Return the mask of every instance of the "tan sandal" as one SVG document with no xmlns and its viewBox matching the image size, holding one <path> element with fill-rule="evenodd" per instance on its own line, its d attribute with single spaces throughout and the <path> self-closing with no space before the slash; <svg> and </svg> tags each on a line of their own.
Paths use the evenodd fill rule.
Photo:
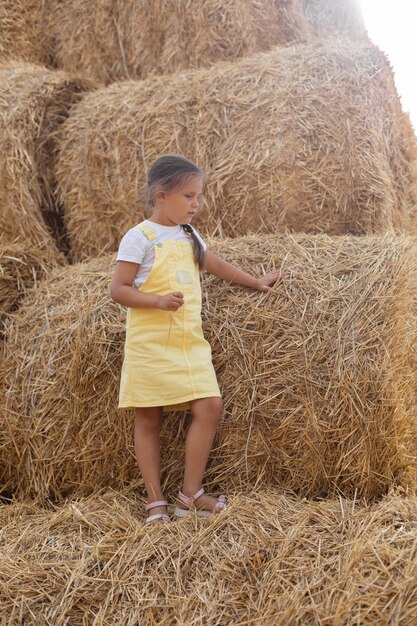
<svg viewBox="0 0 417 626">
<path fill-rule="evenodd" d="M 204 488 L 201 489 L 191 496 L 187 496 L 180 491 L 178 495 L 179 500 L 188 506 L 187 510 L 177 505 L 174 512 L 174 515 L 181 518 L 186 517 L 195 512 L 199 517 L 210 517 L 219 514 L 227 508 L 227 501 L 225 496 L 221 495 L 217 497 L 217 503 L 212 511 L 197 508 L 194 503 L 195 500 L 205 493 Z"/>
<path fill-rule="evenodd" d="M 146 519 L 146 523 L 150 523 L 158 521 L 168 522 L 170 519 L 169 515 L 165 513 L 155 513 L 157 514 L 149 515 Z M 164 500 L 155 501 L 146 505 L 145 507 L 145 511 L 148 511 L 154 508 L 161 506 L 167 506 L 168 502 Z"/>
</svg>

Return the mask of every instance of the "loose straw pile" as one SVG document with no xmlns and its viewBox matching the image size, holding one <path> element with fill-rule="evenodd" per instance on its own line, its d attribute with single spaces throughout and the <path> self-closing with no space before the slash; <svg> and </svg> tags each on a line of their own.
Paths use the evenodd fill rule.
<svg viewBox="0 0 417 626">
<path fill-rule="evenodd" d="M 260 493 L 230 495 L 230 509 L 213 520 L 199 521 L 195 518 L 150 527 L 143 524 L 143 502 L 132 489 L 119 492 L 111 491 L 43 510 L 31 504 L 13 504 L 0 510 L 2 549 L 0 565 L 0 612 L 9 618 L 9 626 L 44 624 L 50 626 L 93 624 L 100 626 L 112 624 L 151 626 L 158 624 L 186 624 L 190 626 L 234 626 L 246 624 L 277 625 L 343 624 L 347 626 L 383 624 L 413 624 L 417 610 L 417 585 L 415 571 L 417 552 L 416 524 L 417 500 L 392 494 L 373 506 L 345 499 L 323 502 L 301 501 L 270 490 Z"/>
<path fill-rule="evenodd" d="M 224 399 L 225 411 L 208 468 L 207 480 L 229 490 L 274 485 L 307 496 L 358 495 L 379 498 L 394 484 L 413 488 L 416 463 L 412 445 L 415 434 L 417 342 L 416 305 L 417 262 L 416 241 L 406 238 L 295 236 L 249 237 L 210 243 L 214 251 L 255 275 L 281 268 L 291 274 L 268 295 L 231 285 L 210 276 L 204 282 L 204 331 L 213 351 L 214 364 Z M 114 262 L 112 255 L 54 272 L 22 305 L 7 334 L 8 357 L 2 377 L 6 403 L 1 423 L 5 486 L 20 496 L 61 498 L 74 493 L 84 495 L 108 485 L 119 487 L 138 474 L 133 449 L 133 413 L 116 409 L 123 346 L 125 310 L 109 300 L 108 289 Z M 179 484 L 187 415 L 172 414 L 165 420 L 161 445 L 164 484 L 170 489 Z"/>
<path fill-rule="evenodd" d="M 195 224 L 206 234 L 236 236 L 250 232 L 281 232 L 285 230 L 337 234 L 352 233 L 417 232 L 417 164 L 416 140 L 409 121 L 402 113 L 391 70 L 384 55 L 372 45 L 360 46 L 344 40 L 330 40 L 325 43 L 290 47 L 238 61 L 170 77 L 120 83 L 86 96 L 72 111 L 63 128 L 57 175 L 73 257 L 81 260 L 116 249 L 123 233 L 144 215 L 144 184 L 149 167 L 157 156 L 166 152 L 183 153 L 196 160 L 207 172 L 206 203 Z"/>
</svg>

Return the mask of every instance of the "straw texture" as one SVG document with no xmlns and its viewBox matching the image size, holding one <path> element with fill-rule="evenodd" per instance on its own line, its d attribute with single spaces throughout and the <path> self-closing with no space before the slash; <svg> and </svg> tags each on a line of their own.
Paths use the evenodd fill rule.
<svg viewBox="0 0 417 626">
<path fill-rule="evenodd" d="M 225 412 L 208 469 L 207 480 L 228 490 L 275 485 L 309 496 L 356 493 L 373 499 L 395 484 L 413 488 L 415 469 L 412 441 L 415 436 L 417 343 L 416 304 L 416 242 L 407 238 L 361 237 L 294 236 L 254 237 L 209 243 L 223 257 L 256 274 L 282 268 L 290 272 L 290 278 L 266 294 L 230 285 L 211 276 L 204 279 L 204 331 L 212 346 L 215 367 L 224 398 Z M 2 379 L 6 402 L 1 425 L 5 488 L 42 499 L 75 493 L 84 495 L 106 485 L 119 486 L 138 474 L 132 448 L 133 424 L 131 412 L 116 410 L 124 334 L 124 308 L 108 300 L 113 255 L 55 272 L 21 305 L 7 336 L 8 357 Z M 168 489 L 179 484 L 187 415 L 170 414 L 165 420 L 162 434 L 163 480 Z"/>
<path fill-rule="evenodd" d="M 117 80 L 143 78 L 151 74 L 168 74 L 180 69 L 207 66 L 219 60 L 234 60 L 260 50 L 267 50 L 275 45 L 307 40 L 311 35 L 311 27 L 305 16 L 299 0 L 231 0 L 226 3 L 216 0 L 195 0 L 191 3 L 180 0 L 104 0 L 95 0 L 87 3 L 80 0 L 66 0 L 62 2 L 52 2 L 49 17 L 50 36 L 55 41 L 54 54 L 56 66 L 69 71 L 75 71 L 108 84 Z"/>
<path fill-rule="evenodd" d="M 0 247 L 0 338 L 3 333 L 3 326 L 8 318 L 8 314 L 16 309 L 21 300 L 31 288 L 36 287 L 40 279 L 51 269 L 51 265 L 46 262 L 44 255 L 38 247 L 25 245 L 24 250 L 22 244 L 7 244 Z"/>
<path fill-rule="evenodd" d="M 359 0 L 302 0 L 302 4 L 306 15 L 312 25 L 314 33 L 320 37 L 327 37 L 335 35 L 344 34 L 355 39 L 362 39 L 367 38 L 367 33 L 360 5 Z"/>
<path fill-rule="evenodd" d="M 0 105 L 0 160 L 1 176 L 0 191 L 2 240 L 11 242 L 19 239 L 37 245 L 44 250 L 65 247 L 62 222 L 53 198 L 53 167 L 57 149 L 54 133 L 67 116 L 70 108 L 92 84 L 88 81 L 71 77 L 62 72 L 54 72 L 32 64 L 11 62 L 0 66 L 0 84 L 1 88 Z"/>
<path fill-rule="evenodd" d="M 359 46 L 348 41 L 332 39 L 325 43 L 288 47 L 231 63 L 220 63 L 207 70 L 195 70 L 171 77 L 119 83 L 86 96 L 72 111 L 62 130 L 57 175 L 73 257 L 81 260 L 117 249 L 118 242 L 130 223 L 141 218 L 144 210 L 144 184 L 148 169 L 157 156 L 165 152 L 181 153 L 195 159 L 207 172 L 206 205 L 195 223 L 207 234 L 236 236 L 250 232 L 281 232 L 286 230 L 335 234 L 354 233 L 417 232 L 416 140 L 408 118 L 404 116 L 394 84 L 391 69 L 384 55 L 374 46 Z"/>
<path fill-rule="evenodd" d="M 352 626 L 414 624 L 417 611 L 417 585 L 415 573 L 417 554 L 416 522 L 417 501 L 394 494 L 371 506 L 345 499 L 322 502 L 306 502 L 271 491 L 260 494 L 237 494 L 232 496 L 230 509 L 215 519 L 204 522 L 194 518 L 150 527 L 143 524 L 142 501 L 132 490 L 111 491 L 42 511 L 28 502 L 1 507 L 0 611 L 9 617 L 8 626 L 44 624 L 50 626 L 94 624 L 98 626 L 154 626 L 158 624 L 183 624 L 189 626 L 243 626 L 248 624 L 310 626 L 321 624 Z"/>
<path fill-rule="evenodd" d="M 15 60 L 37 62 L 47 65 L 50 61 L 50 42 L 44 30 L 45 25 L 42 21 L 42 7 L 46 0 L 2 0 L 0 4 L 0 61 Z"/>
</svg>

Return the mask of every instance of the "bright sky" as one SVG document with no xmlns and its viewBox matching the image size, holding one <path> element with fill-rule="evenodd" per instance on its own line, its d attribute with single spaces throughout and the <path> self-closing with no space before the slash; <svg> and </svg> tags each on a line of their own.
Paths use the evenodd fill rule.
<svg viewBox="0 0 417 626">
<path fill-rule="evenodd" d="M 360 0 L 367 29 L 370 37 L 375 44 L 386 53 L 394 69 L 397 88 L 402 101 L 403 109 L 409 113 L 414 127 L 417 133 L 417 0 Z"/>
</svg>

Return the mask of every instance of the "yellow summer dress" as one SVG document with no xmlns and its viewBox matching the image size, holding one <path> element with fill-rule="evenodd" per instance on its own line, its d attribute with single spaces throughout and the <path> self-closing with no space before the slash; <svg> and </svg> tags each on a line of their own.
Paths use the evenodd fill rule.
<svg viewBox="0 0 417 626">
<path fill-rule="evenodd" d="M 173 240 L 158 241 L 155 231 L 145 223 L 137 225 L 149 241 L 154 241 L 155 259 L 149 276 L 140 288 L 142 292 L 162 295 L 180 290 L 184 296 L 184 304 L 176 312 L 150 308 L 128 308 L 126 320 L 126 335 L 118 407 L 123 408 L 162 406 L 164 411 L 190 408 L 190 400 L 221 395 L 212 363 L 211 347 L 203 336 L 201 316 L 201 292 L 199 271 L 193 259 L 192 242 Z"/>
</svg>

